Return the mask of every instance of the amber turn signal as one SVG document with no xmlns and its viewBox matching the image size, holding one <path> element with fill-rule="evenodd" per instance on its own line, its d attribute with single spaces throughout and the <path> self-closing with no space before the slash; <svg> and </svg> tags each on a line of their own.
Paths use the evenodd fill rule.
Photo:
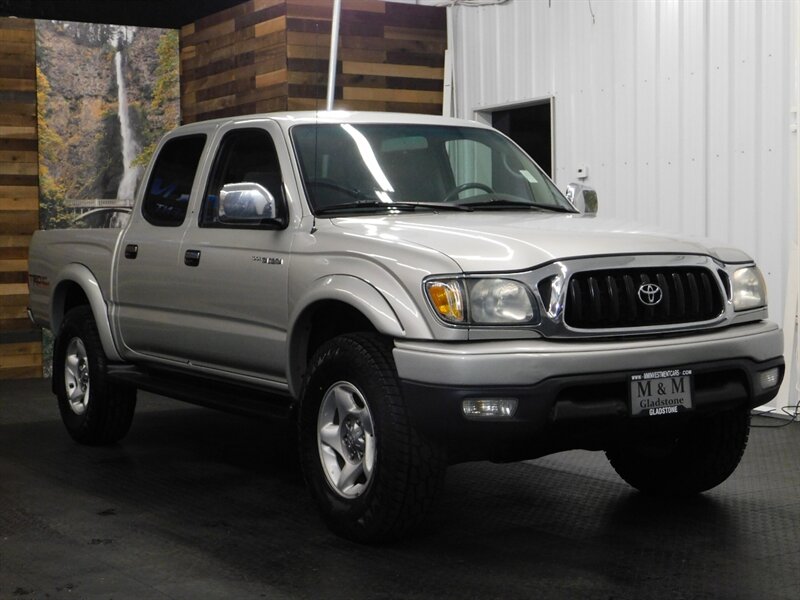
<svg viewBox="0 0 800 600">
<path fill-rule="evenodd" d="M 456 279 L 449 281 L 429 281 L 426 285 L 426 290 L 432 305 L 440 317 L 449 322 L 454 323 L 463 323 L 465 319 L 463 304 L 463 295 L 461 285 Z"/>
</svg>

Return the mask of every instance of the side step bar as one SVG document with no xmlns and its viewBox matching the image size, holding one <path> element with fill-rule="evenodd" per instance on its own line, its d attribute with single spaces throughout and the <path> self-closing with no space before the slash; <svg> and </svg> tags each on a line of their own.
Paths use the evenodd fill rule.
<svg viewBox="0 0 800 600">
<path fill-rule="evenodd" d="M 274 419 L 291 419 L 294 414 L 294 401 L 290 396 L 266 391 L 262 389 L 207 377 L 190 376 L 178 371 L 136 367 L 131 365 L 108 365 L 107 375 L 112 381 L 132 386 L 145 391 L 206 407 L 243 415 Z"/>
</svg>

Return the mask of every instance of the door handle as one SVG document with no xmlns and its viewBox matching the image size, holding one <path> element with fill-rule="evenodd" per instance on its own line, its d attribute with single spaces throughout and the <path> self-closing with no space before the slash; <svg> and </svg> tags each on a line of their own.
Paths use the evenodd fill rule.
<svg viewBox="0 0 800 600">
<path fill-rule="evenodd" d="M 192 267 L 198 266 L 200 261 L 201 251 L 197 250 L 188 250 L 185 252 L 184 261 L 185 265 Z"/>
<path fill-rule="evenodd" d="M 136 259 L 138 254 L 138 245 L 134 244 L 126 245 L 124 254 L 126 259 Z"/>
</svg>

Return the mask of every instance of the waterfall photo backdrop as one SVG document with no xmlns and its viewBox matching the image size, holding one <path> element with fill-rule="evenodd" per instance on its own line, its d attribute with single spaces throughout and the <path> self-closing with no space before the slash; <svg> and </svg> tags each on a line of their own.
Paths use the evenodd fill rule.
<svg viewBox="0 0 800 600">
<path fill-rule="evenodd" d="M 178 31 L 173 30 L 40 20 L 36 24 L 37 48 L 37 93 L 39 134 L 40 224 L 42 228 L 70 227 L 76 224 L 75 217 L 82 212 L 101 206 L 130 206 L 144 170 L 158 140 L 163 134 L 178 125 L 180 120 Z"/>
<path fill-rule="evenodd" d="M 133 202 L 135 192 L 157 143 L 162 135 L 178 125 L 180 120 L 179 55 L 179 38 L 177 30 L 128 27 L 111 25 L 39 20 L 36 24 L 37 86 L 40 227 L 44 229 L 93 226 L 119 226 Z M 51 373 L 52 336 L 45 331 L 43 348 L 45 377 Z M 103 216 L 104 211 L 110 211 L 102 225 L 87 218 Z"/>
</svg>

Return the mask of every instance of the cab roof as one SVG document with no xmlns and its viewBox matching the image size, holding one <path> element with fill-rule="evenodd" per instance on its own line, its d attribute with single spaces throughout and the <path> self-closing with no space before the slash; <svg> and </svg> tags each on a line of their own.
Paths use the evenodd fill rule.
<svg viewBox="0 0 800 600">
<path fill-rule="evenodd" d="M 182 126 L 174 130 L 175 134 L 213 130 L 222 125 L 247 123 L 251 122 L 255 124 L 260 121 L 269 120 L 276 122 L 284 129 L 299 124 L 349 124 L 371 123 L 437 125 L 489 128 L 488 126 L 475 121 L 440 116 L 404 113 L 334 110 L 332 111 L 290 111 L 271 113 L 262 113 L 222 118 L 194 123 Z"/>
</svg>

